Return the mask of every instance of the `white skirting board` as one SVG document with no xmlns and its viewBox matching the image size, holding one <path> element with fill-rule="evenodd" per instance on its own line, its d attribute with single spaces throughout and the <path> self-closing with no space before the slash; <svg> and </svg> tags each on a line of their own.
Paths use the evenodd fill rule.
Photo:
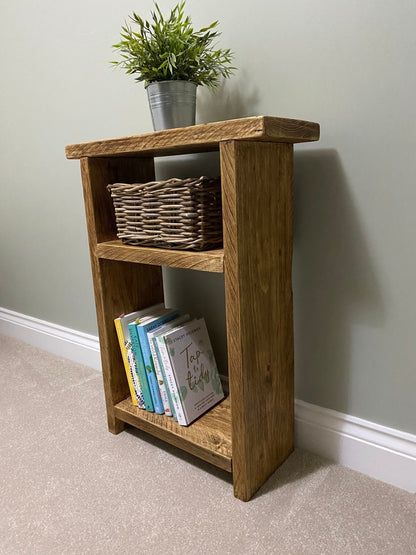
<svg viewBox="0 0 416 555">
<path fill-rule="evenodd" d="M 98 337 L 81 332 L 6 309 L 0 307 L 0 333 L 17 339 L 49 352 L 95 369 L 101 371 L 100 347 Z"/>
<path fill-rule="evenodd" d="M 416 435 L 404 432 L 332 410 L 296 400 L 295 405 L 295 444 L 301 448 L 327 458 L 345 466 L 377 479 L 413 493 L 416 493 Z"/>
<path fill-rule="evenodd" d="M 411 492 L 416 492 L 416 436 L 402 431 L 386 427 L 372 422 L 307 403 L 296 399 L 295 406 L 295 427 L 296 433 L 295 442 L 296 446 L 324 457 L 375 478 Z M 0 333 L 10 336 L 57 355 L 99 370 L 101 369 L 99 342 L 97 337 L 28 316 L 23 315 L 7 309 L 0 308 Z"/>
</svg>

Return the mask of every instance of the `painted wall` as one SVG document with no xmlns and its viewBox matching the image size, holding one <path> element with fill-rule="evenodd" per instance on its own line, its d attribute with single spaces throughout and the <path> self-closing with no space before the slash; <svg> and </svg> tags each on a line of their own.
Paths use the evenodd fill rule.
<svg viewBox="0 0 416 555">
<path fill-rule="evenodd" d="M 416 5 L 413 0 L 315 0 L 236 2 L 187 0 L 196 27 L 220 18 L 223 45 L 234 49 L 239 72 L 213 95 L 201 88 L 197 115 L 200 122 L 263 114 L 313 120 L 321 123 L 321 142 L 295 147 L 295 232 L 294 267 L 296 395 L 303 400 L 416 434 L 416 340 L 416 266 L 414 242 L 416 235 L 416 137 L 415 114 Z M 2 66 L 0 149 L 1 181 L 1 263 L 0 306 L 86 332 L 96 333 L 95 318 L 78 162 L 65 160 L 65 144 L 151 131 L 144 88 L 107 63 L 114 57 L 109 45 L 117 41 L 121 24 L 132 10 L 148 13 L 152 2 L 89 0 L 31 2 L 23 0 L 3 6 L 0 39 Z M 218 277 L 169 271 L 166 278 L 168 299 L 185 304 L 191 299 L 209 298 L 208 318 L 217 329 L 220 359 L 223 355 L 223 281 Z M 203 160 L 198 168 L 215 167 L 216 159 Z M 160 175 L 172 171 L 165 161 L 158 169 Z M 188 294 L 185 299 L 180 284 L 185 280 Z M 163 10 L 172 6 L 165 0 L 159 0 Z"/>
</svg>

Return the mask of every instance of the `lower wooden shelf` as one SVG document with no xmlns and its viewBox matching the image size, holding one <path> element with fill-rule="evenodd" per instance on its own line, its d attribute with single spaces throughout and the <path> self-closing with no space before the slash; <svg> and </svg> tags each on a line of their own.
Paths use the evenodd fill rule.
<svg viewBox="0 0 416 555">
<path fill-rule="evenodd" d="M 142 410 L 133 405 L 130 397 L 117 404 L 114 408 L 116 418 L 161 439 L 210 463 L 229 472 L 232 470 L 231 423 L 231 417 L 230 398 L 228 397 L 188 427 L 180 426 L 171 418 Z"/>
</svg>

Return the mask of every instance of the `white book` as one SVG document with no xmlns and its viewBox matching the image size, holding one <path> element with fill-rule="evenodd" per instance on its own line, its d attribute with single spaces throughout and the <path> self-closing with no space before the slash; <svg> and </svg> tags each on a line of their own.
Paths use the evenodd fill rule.
<svg viewBox="0 0 416 555">
<path fill-rule="evenodd" d="M 168 352 L 170 363 L 165 369 L 169 387 L 173 387 L 174 395 L 181 410 L 177 411 L 178 423 L 182 425 L 188 425 L 223 399 L 224 395 L 214 355 L 205 322 L 203 318 L 191 321 L 191 322 L 167 332 L 161 336 Z"/>
<path fill-rule="evenodd" d="M 155 338 L 157 345 L 157 351 L 159 352 L 161 365 L 163 369 L 165 377 L 165 382 L 170 394 L 170 396 L 172 403 L 172 409 L 178 423 L 182 425 L 186 425 L 186 420 L 181 403 L 180 402 L 178 390 L 171 365 L 168 348 L 163 335 L 160 335 Z"/>
</svg>

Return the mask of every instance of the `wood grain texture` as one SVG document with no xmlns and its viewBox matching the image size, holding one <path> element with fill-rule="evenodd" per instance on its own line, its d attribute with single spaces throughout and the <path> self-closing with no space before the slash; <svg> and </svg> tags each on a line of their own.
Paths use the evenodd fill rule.
<svg viewBox="0 0 416 555">
<path fill-rule="evenodd" d="M 70 145 L 66 146 L 66 155 L 70 160 L 84 157 L 137 155 L 146 156 L 160 156 L 217 150 L 221 141 L 234 139 L 295 143 L 302 142 L 315 141 L 319 139 L 320 128 L 317 123 L 293 119 L 264 116 L 258 116 L 205 124 L 188 127 L 172 129 L 134 136 L 117 138 Z"/>
<path fill-rule="evenodd" d="M 115 412 L 117 418 L 196 456 L 229 472 L 232 470 L 231 436 L 231 423 L 230 404 L 227 398 L 188 427 L 180 426 L 171 418 L 142 410 L 133 405 L 130 398 L 126 399 L 116 405 Z"/>
<path fill-rule="evenodd" d="M 119 240 L 97 244 L 96 253 L 99 258 L 155 265 L 167 266 L 203 271 L 223 273 L 224 261 L 223 249 L 218 249 L 207 251 L 197 252 L 174 250 L 156 248 L 138 247 L 125 245 Z"/>
<path fill-rule="evenodd" d="M 291 275 L 292 253 L 292 216 L 293 146 L 289 144 L 230 141 L 221 143 L 221 169 L 223 189 L 224 244 L 227 332 L 232 423 L 233 474 L 235 496 L 247 501 L 293 449 L 294 427 L 293 354 L 293 321 Z"/>
<path fill-rule="evenodd" d="M 139 136 L 121 138 L 69 146 L 66 150 L 67 158 L 80 158 L 103 368 L 109 430 L 116 434 L 128 423 L 233 473 L 234 493 L 239 499 L 248 500 L 292 450 L 294 437 L 293 316 L 291 283 L 293 206 L 293 143 L 319 140 L 319 125 L 311 122 L 261 116 L 158 132 Z M 225 286 L 230 397 L 187 428 L 179 426 L 171 419 L 143 411 L 132 406 L 113 321 L 117 316 L 163 300 L 162 265 L 225 273 Z M 153 156 L 220 150 L 222 189 L 224 248 L 205 252 L 176 251 L 128 246 L 118 242 L 113 206 L 106 184 L 119 182 L 134 183 L 154 180 Z"/>
<path fill-rule="evenodd" d="M 109 430 L 117 434 L 123 427 L 123 422 L 115 418 L 114 405 L 126 397 L 129 393 L 113 319 L 123 313 L 127 313 L 163 300 L 162 276 L 160 267 L 109 260 L 100 260 L 96 255 L 97 242 L 115 238 L 115 221 L 111 198 L 106 188 L 107 184 L 117 181 L 141 178 L 148 180 L 153 179 L 154 171 L 152 159 L 118 159 L 116 164 L 113 159 L 91 159 L 83 158 L 81 162 L 81 168 L 94 288 L 106 404 Z"/>
</svg>

